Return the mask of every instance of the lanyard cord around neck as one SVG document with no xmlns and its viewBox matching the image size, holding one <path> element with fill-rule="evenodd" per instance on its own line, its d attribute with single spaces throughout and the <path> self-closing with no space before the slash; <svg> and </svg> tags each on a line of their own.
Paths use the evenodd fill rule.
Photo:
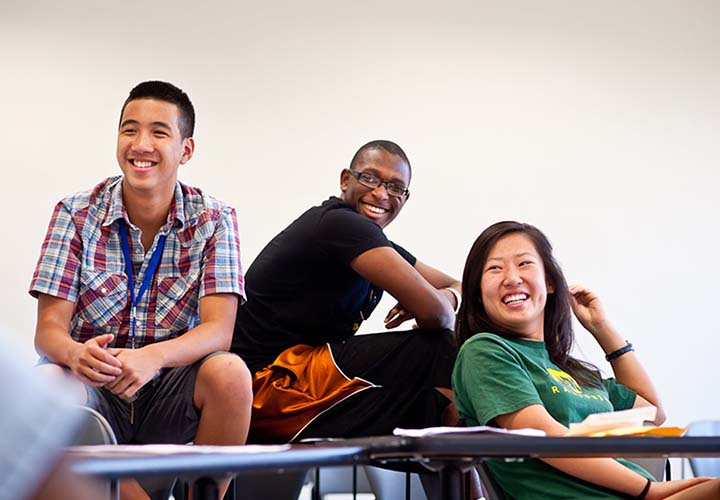
<svg viewBox="0 0 720 500">
<path fill-rule="evenodd" d="M 131 348 L 135 349 L 136 334 L 137 314 L 136 308 L 150 284 L 157 269 L 163 252 L 166 238 L 167 235 L 161 235 L 159 239 L 156 247 L 152 255 L 147 269 L 142 281 L 140 289 L 137 296 L 135 296 L 135 288 L 133 266 L 131 258 L 130 249 L 127 233 L 127 228 L 124 218 L 119 219 L 119 231 L 127 276 L 128 280 L 128 288 L 130 292 L 131 304 L 130 336 Z"/>
</svg>

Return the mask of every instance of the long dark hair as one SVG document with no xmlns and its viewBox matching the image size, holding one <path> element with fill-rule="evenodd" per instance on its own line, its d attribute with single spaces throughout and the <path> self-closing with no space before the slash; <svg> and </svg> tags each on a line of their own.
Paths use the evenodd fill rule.
<svg viewBox="0 0 720 500">
<path fill-rule="evenodd" d="M 593 387 L 600 387 L 602 380 L 599 370 L 594 365 L 570 356 L 574 338 L 572 326 L 572 314 L 566 280 L 559 265 L 553 256 L 551 243 L 540 230 L 529 224 L 510 221 L 504 221 L 492 225 L 482 232 L 473 245 L 468 256 L 463 274 L 462 287 L 463 300 L 457 317 L 455 330 L 459 346 L 476 333 L 485 332 L 493 333 L 511 338 L 515 336 L 512 332 L 504 330 L 489 318 L 484 308 L 480 286 L 483 270 L 491 250 L 500 239 L 512 233 L 521 233 L 528 237 L 541 258 L 544 267 L 547 283 L 553 287 L 554 292 L 547 296 L 544 318 L 544 341 L 551 361 L 583 385 Z"/>
</svg>

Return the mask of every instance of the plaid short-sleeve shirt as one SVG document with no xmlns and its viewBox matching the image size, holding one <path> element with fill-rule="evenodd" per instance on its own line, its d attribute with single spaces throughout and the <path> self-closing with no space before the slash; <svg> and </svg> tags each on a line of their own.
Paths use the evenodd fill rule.
<svg viewBox="0 0 720 500">
<path fill-rule="evenodd" d="M 199 298 L 209 294 L 232 293 L 244 297 L 236 216 L 234 209 L 204 194 L 201 190 L 184 185 L 178 181 L 166 224 L 161 228 L 147 254 L 143 249 L 140 229 L 130 223 L 122 201 L 122 176 L 108 178 L 89 191 L 67 197 L 56 205 L 30 286 L 29 293 L 36 297 L 41 293 L 61 298 L 76 303 L 70 329 L 72 339 L 81 342 L 105 333 L 116 334 L 112 347 L 129 347 L 130 296 L 124 259 L 119 234 L 119 219 L 124 219 L 129 229 L 129 241 L 137 294 L 160 235 L 167 235 L 164 251 L 154 278 L 137 307 L 136 345 L 140 346 L 177 337 L 199 324 Z"/>
</svg>

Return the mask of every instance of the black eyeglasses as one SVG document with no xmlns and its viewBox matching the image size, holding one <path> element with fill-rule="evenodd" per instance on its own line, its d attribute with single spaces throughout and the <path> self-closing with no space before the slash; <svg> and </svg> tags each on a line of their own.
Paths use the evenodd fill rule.
<svg viewBox="0 0 720 500">
<path fill-rule="evenodd" d="M 409 194 L 409 190 L 403 184 L 390 181 L 385 181 L 374 175 L 362 172 L 358 172 L 351 169 L 347 169 L 357 180 L 361 184 L 369 188 L 375 189 L 381 185 L 384 185 L 388 194 L 397 197 L 407 196 Z"/>
</svg>

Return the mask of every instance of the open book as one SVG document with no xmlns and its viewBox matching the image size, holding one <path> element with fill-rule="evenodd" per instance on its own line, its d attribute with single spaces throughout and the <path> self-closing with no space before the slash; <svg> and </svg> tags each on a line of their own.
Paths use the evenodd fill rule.
<svg viewBox="0 0 720 500">
<path fill-rule="evenodd" d="M 676 427 L 661 427 L 650 425 L 645 425 L 645 422 L 651 422 L 655 419 L 657 410 L 654 406 L 646 406 L 620 411 L 591 414 L 581 422 L 570 424 L 570 430 L 567 436 L 580 436 L 589 437 L 643 435 L 666 436 L 682 436 L 687 429 Z"/>
</svg>

